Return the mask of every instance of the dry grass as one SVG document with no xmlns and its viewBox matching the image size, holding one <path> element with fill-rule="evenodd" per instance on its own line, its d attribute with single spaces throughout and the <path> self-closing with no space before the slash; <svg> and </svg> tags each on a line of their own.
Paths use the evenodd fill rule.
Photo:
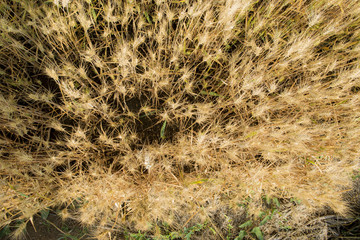
<svg viewBox="0 0 360 240">
<path fill-rule="evenodd" d="M 338 214 L 346 215 L 349 209 L 340 196 L 351 187 L 351 174 L 359 168 L 360 124 L 360 0 L 307 1 L 277 0 L 239 1 L 231 0 L 211 1 L 111 1 L 92 0 L 82 1 L 9 1 L 0 2 L 0 106 L 0 154 L 1 196 L 0 226 L 18 219 L 31 220 L 32 216 L 46 207 L 65 206 L 64 217 L 76 218 L 83 223 L 97 226 L 98 239 L 110 237 L 109 233 L 127 226 L 139 230 L 151 229 L 151 223 L 165 222 L 179 229 L 191 219 L 204 220 L 216 211 L 230 207 L 238 212 L 237 204 L 250 196 L 252 200 L 247 207 L 248 216 L 256 216 L 261 209 L 263 195 L 280 198 L 284 203 L 291 198 L 300 200 L 303 204 L 287 208 L 288 224 L 297 231 L 278 233 L 282 237 L 301 236 L 303 224 L 314 218 L 314 213 L 329 208 Z M 262 230 L 270 236 L 270 225 Z M 180 221 L 178 216 L 189 216 Z"/>
</svg>

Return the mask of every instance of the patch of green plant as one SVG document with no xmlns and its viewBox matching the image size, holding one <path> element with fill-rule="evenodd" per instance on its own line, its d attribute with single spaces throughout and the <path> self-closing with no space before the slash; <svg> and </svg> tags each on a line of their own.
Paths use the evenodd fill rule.
<svg viewBox="0 0 360 240">
<path fill-rule="evenodd" d="M 358 171 L 354 171 L 356 172 L 352 175 L 352 179 L 355 180 L 359 179 L 360 177 L 360 168 Z"/>
<path fill-rule="evenodd" d="M 25 231 L 26 224 L 25 220 L 21 219 L 20 219 L 18 220 L 13 221 L 8 224 L 4 226 L 0 229 L 0 239 L 3 239 L 11 237 L 14 233 L 15 232 L 21 228 L 23 229 L 20 231 Z M 25 224 L 25 228 L 24 226 Z"/>
<path fill-rule="evenodd" d="M 251 220 L 247 221 L 239 226 L 240 230 L 241 229 L 238 235 L 235 239 L 238 240 L 242 240 L 246 235 L 250 234 L 255 235 L 258 240 L 263 240 L 263 234 L 259 226 L 266 224 L 265 223 L 270 219 L 266 218 L 269 216 L 265 216 L 263 220 L 260 223 L 257 227 Z M 266 219 L 266 220 L 264 223 L 263 221 Z"/>
<path fill-rule="evenodd" d="M 301 200 L 297 198 L 294 197 L 290 199 L 290 202 L 294 202 L 296 204 L 301 204 Z"/>
<path fill-rule="evenodd" d="M 42 219 L 46 220 L 48 217 L 50 213 L 50 210 L 48 209 L 44 209 L 40 211 L 40 215 Z"/>
<path fill-rule="evenodd" d="M 280 201 L 275 197 L 271 197 L 267 195 L 263 196 L 263 201 L 267 204 L 268 208 L 269 209 L 265 211 L 261 211 L 258 215 L 258 220 L 256 221 L 252 220 L 248 220 L 241 224 L 239 227 L 241 229 L 238 235 L 235 239 L 236 240 L 240 240 L 244 239 L 246 235 L 252 235 L 257 238 L 256 239 L 260 240 L 264 240 L 263 232 L 262 232 L 260 227 L 266 225 L 273 217 L 277 212 L 278 214 L 278 209 L 280 206 Z M 251 198 L 248 198 L 241 203 L 237 205 L 247 208 L 248 203 L 251 201 Z"/>
<path fill-rule="evenodd" d="M 165 130 L 167 123 L 167 121 L 164 121 L 163 125 L 162 125 L 160 133 L 160 137 L 161 139 L 165 139 L 166 138 L 165 135 Z"/>
<path fill-rule="evenodd" d="M 207 223 L 203 224 L 197 224 L 193 226 L 188 228 L 184 228 L 183 235 L 184 233 L 184 239 L 189 240 L 190 240 L 192 235 L 195 233 L 203 230 L 207 224 Z"/>
<path fill-rule="evenodd" d="M 11 232 L 9 225 L 5 225 L 0 231 L 0 239 L 3 239 L 9 236 Z"/>
<path fill-rule="evenodd" d="M 147 237 L 146 234 L 142 233 L 140 231 L 137 233 L 126 233 L 125 235 L 125 239 L 128 240 L 149 240 L 152 238 Z"/>
<path fill-rule="evenodd" d="M 86 228 L 79 228 L 80 231 L 76 233 L 72 231 L 74 231 L 74 229 L 70 229 L 67 225 L 63 225 L 61 228 L 62 232 L 62 236 L 57 239 L 58 240 L 80 240 L 85 237 L 88 233 L 88 229 Z"/>
<path fill-rule="evenodd" d="M 150 237 L 148 233 L 139 231 L 140 232 L 134 233 L 125 232 L 125 239 L 128 240 L 148 240 L 152 239 L 161 240 L 171 240 L 180 239 L 191 240 L 194 234 L 198 232 L 204 231 L 208 226 L 207 227 L 207 222 L 203 223 L 201 223 L 188 227 L 184 227 L 183 230 L 176 231 L 172 231 L 169 226 L 165 223 L 163 223 L 161 228 L 165 231 L 164 232 L 158 236 L 154 237 Z"/>
</svg>

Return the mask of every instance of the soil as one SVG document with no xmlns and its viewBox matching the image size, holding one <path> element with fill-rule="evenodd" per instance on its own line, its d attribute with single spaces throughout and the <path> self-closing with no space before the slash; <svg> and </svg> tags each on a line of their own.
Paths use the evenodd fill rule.
<svg viewBox="0 0 360 240">
<path fill-rule="evenodd" d="M 35 216 L 33 220 L 34 225 L 30 222 L 28 222 L 24 236 L 23 240 L 84 240 L 93 239 L 89 234 L 88 229 L 82 226 L 77 222 L 73 220 L 69 220 L 63 221 L 59 216 L 54 213 L 50 212 L 46 219 L 39 216 Z M 10 235 L 0 238 L 0 239 L 11 240 Z"/>
</svg>

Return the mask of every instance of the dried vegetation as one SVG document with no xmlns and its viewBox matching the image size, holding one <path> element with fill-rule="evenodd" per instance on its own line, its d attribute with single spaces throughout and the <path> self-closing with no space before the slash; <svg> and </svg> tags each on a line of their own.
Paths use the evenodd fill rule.
<svg viewBox="0 0 360 240">
<path fill-rule="evenodd" d="M 236 219 L 255 219 L 264 207 L 264 196 L 281 200 L 282 212 L 261 228 L 265 236 L 296 237 L 313 235 L 327 237 L 322 223 L 312 227 L 314 215 L 326 209 L 345 216 L 349 209 L 341 195 L 350 189 L 353 171 L 359 169 L 360 123 L 360 1 L 356 0 L 237 0 L 203 1 L 184 0 L 126 1 L 100 0 L 68 1 L 5 0 L 0 3 L 0 175 L 1 201 L 0 226 L 22 218 L 31 222 L 32 216 L 45 208 L 62 206 L 62 217 L 76 219 L 85 224 L 98 226 L 93 233 L 100 239 L 110 238 L 113 233 L 125 229 L 148 230 L 157 236 L 156 224 L 165 222 L 174 229 L 181 229 L 191 222 L 205 221 L 228 211 L 244 213 Z M 210 231 L 208 238 L 225 238 L 224 228 L 210 220 L 215 236 Z M 288 228 L 282 232 L 280 224 L 285 222 Z M 301 205 L 289 200 L 296 199 Z"/>
</svg>

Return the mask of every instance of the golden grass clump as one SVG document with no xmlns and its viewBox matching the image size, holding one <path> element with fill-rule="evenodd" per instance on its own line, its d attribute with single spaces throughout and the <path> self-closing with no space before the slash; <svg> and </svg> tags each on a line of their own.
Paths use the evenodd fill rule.
<svg viewBox="0 0 360 240">
<path fill-rule="evenodd" d="M 65 0 L 57 1 L 4 0 L 0 4 L 0 106 L 0 155 L 1 195 L 0 227 L 20 219 L 27 220 L 42 209 L 61 206 L 63 218 L 74 218 L 87 225 L 98 226 L 94 231 L 99 239 L 111 237 L 111 233 L 127 229 L 155 231 L 153 226 L 164 221 L 176 229 L 181 229 L 191 221 L 203 221 L 229 208 L 255 219 L 263 207 L 263 196 L 275 197 L 283 202 L 283 216 L 288 216 L 287 224 L 295 230 L 278 232 L 279 237 L 295 237 L 306 233 L 300 228 L 320 211 L 327 209 L 342 215 L 349 214 L 349 209 L 341 194 L 351 189 L 352 173 L 359 169 L 360 121 L 360 0 L 306 1 L 279 0 L 162 1 Z M 213 223 L 216 235 L 211 238 L 224 238 L 224 231 Z M 290 199 L 298 199 L 302 204 L 291 207 Z M 245 210 L 240 206 L 244 199 L 251 199 Z M 262 231 L 271 237 L 270 225 Z M 278 222 L 286 221 L 278 216 Z"/>
</svg>

